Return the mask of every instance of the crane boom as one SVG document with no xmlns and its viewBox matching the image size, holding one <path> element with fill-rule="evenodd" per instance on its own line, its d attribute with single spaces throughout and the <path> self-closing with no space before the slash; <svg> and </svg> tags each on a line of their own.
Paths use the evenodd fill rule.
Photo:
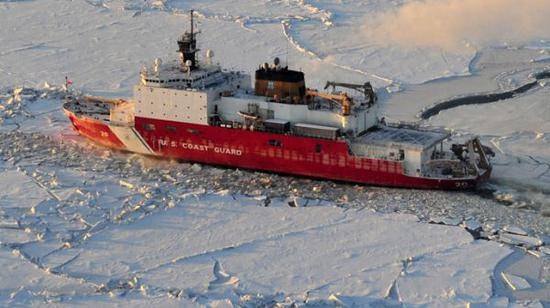
<svg viewBox="0 0 550 308">
<path fill-rule="evenodd" d="M 348 95 L 344 93 L 336 94 L 331 93 L 319 92 L 318 90 L 308 89 L 307 88 L 306 95 L 323 98 L 326 99 L 333 101 L 341 105 L 342 109 L 342 115 L 347 116 L 351 114 L 351 108 L 353 103 L 351 99 Z"/>
<path fill-rule="evenodd" d="M 333 93 L 336 89 L 336 87 L 342 87 L 351 89 L 355 90 L 364 94 L 366 98 L 369 98 L 369 105 L 371 105 L 375 103 L 377 99 L 377 97 L 370 82 L 367 82 L 363 84 L 359 84 L 343 83 L 331 81 L 327 81 L 326 85 L 325 85 L 324 89 L 331 87 L 333 88 Z"/>
</svg>

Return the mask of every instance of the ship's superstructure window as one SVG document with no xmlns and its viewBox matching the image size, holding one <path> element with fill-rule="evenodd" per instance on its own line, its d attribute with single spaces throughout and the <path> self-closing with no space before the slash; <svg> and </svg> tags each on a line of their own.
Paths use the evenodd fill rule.
<svg viewBox="0 0 550 308">
<path fill-rule="evenodd" d="M 200 131 L 196 129 L 192 129 L 190 128 L 186 130 L 188 131 L 186 132 L 197 135 L 198 134 L 200 134 Z"/>
<path fill-rule="evenodd" d="M 155 129 L 155 125 L 150 123 L 145 123 L 144 126 L 143 126 L 146 131 L 154 131 Z"/>
<path fill-rule="evenodd" d="M 281 141 L 273 139 L 270 139 L 268 142 L 268 144 L 272 146 L 281 147 L 282 145 Z"/>
<path fill-rule="evenodd" d="M 321 144 L 317 144 L 315 148 L 316 153 L 320 153 L 322 151 L 322 147 Z"/>
</svg>

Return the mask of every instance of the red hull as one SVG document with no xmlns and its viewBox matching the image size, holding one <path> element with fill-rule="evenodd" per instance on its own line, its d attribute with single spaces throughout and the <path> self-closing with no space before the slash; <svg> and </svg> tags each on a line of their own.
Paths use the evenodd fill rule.
<svg viewBox="0 0 550 308">
<path fill-rule="evenodd" d="M 401 162 L 357 157 L 349 154 L 347 142 L 341 140 L 337 141 L 218 127 L 142 118 L 135 117 L 135 129 L 150 148 L 152 155 L 210 164 L 283 173 L 318 178 L 386 186 L 413 188 L 460 190 L 475 188 L 478 183 L 488 179 L 490 175 L 490 170 L 477 178 L 461 179 L 437 179 L 404 175 Z M 117 149 L 128 150 L 124 144 L 112 131 L 107 124 L 101 121 L 77 116 L 67 110 L 68 115 L 77 131 L 92 140 L 105 146 Z"/>
<path fill-rule="evenodd" d="M 95 142 L 110 148 L 119 149 L 125 149 L 124 143 L 116 137 L 116 136 L 111 130 L 108 125 L 101 121 L 89 118 L 83 117 L 78 117 L 73 113 L 69 111 L 65 110 L 66 115 L 68 116 L 74 127 L 77 132 Z"/>
</svg>

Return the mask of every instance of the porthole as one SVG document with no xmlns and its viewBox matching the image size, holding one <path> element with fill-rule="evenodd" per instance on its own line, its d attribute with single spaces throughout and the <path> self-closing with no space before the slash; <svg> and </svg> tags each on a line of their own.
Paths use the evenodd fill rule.
<svg viewBox="0 0 550 308">
<path fill-rule="evenodd" d="M 146 123 L 145 122 L 144 126 L 143 126 L 146 131 L 154 131 L 155 129 L 155 128 L 154 124 Z"/>
<path fill-rule="evenodd" d="M 272 146 L 281 147 L 282 145 L 281 141 L 273 139 L 270 139 L 268 142 L 268 144 Z"/>
</svg>

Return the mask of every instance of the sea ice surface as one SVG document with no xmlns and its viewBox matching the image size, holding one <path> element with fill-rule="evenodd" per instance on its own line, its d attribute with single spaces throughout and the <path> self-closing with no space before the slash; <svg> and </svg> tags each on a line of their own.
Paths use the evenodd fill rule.
<svg viewBox="0 0 550 308">
<path fill-rule="evenodd" d="M 544 210 L 548 209 L 548 85 L 542 80 L 538 88 L 511 100 L 448 110 L 420 124 L 447 127 L 462 135 L 477 134 L 497 151 L 493 184 L 502 200 L 515 202 L 512 208 L 474 194 L 377 188 L 162 161 L 95 147 L 72 131 L 60 108 L 63 95 L 59 86 L 69 75 L 76 89 L 95 95 L 130 96 L 141 65 L 175 50 L 175 39 L 188 25 L 187 9 L 196 8 L 201 50 L 214 49 L 215 59 L 228 68 L 249 71 L 276 57 L 308 74 L 308 86 L 321 87 L 327 79 L 362 83 L 370 79 L 379 90 L 383 112 L 390 119 L 415 122 L 423 109 L 453 97 L 513 89 L 531 80 L 531 74 L 548 68 L 546 41 L 524 47 L 475 50 L 467 46 L 452 52 L 422 48 L 407 49 L 376 45 L 364 33 L 364 20 L 410 1 L 187 1 L 45 1 L 0 1 L 2 48 L 0 52 L 0 257 L 0 305 L 165 306 L 262 306 L 267 305 L 372 306 L 411 305 L 456 306 L 513 302 L 517 299 L 548 302 L 543 283 L 535 274 L 546 268 L 547 246 L 538 247 L 540 261 L 518 258 L 518 250 L 494 241 L 476 240 L 460 224 L 485 231 L 493 238 L 501 226 L 516 226 L 525 232 L 509 229 L 504 241 L 527 240 L 534 252 L 550 229 Z M 501 273 L 527 278 L 532 287 L 514 293 L 502 286 Z M 536 208 L 518 209 L 522 202 L 535 202 Z"/>
</svg>

